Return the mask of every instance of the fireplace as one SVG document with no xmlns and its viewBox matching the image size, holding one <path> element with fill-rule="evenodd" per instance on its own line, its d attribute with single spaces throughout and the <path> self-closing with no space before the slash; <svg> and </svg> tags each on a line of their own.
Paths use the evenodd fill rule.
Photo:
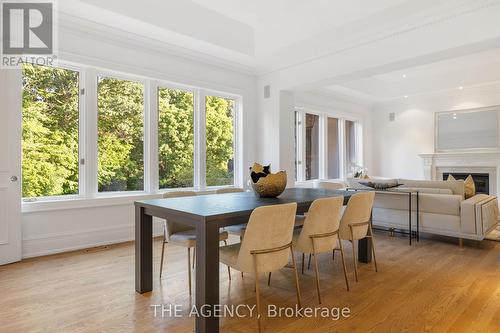
<svg viewBox="0 0 500 333">
<path fill-rule="evenodd" d="M 443 172 L 442 176 L 443 180 L 446 180 L 450 174 L 457 180 L 461 179 L 465 180 L 469 175 L 471 175 L 474 181 L 475 186 L 477 195 L 478 194 L 490 194 L 489 183 L 489 174 L 487 173 L 463 173 L 447 172 Z"/>
</svg>

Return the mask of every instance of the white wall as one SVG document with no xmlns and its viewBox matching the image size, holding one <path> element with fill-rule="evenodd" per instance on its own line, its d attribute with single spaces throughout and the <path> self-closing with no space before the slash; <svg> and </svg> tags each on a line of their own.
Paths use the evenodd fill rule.
<svg viewBox="0 0 500 333">
<path fill-rule="evenodd" d="M 435 112 L 490 106 L 500 104 L 500 83 L 468 87 L 463 90 L 456 90 L 419 96 L 411 96 L 406 99 L 401 99 L 373 105 L 373 136 L 372 140 L 373 154 L 373 174 L 379 176 L 418 179 L 424 179 L 422 159 L 417 154 L 434 153 L 434 120 Z M 395 121 L 389 122 L 389 116 L 391 112 L 395 112 Z"/>
<path fill-rule="evenodd" d="M 111 70 L 241 95 L 243 100 L 243 170 L 256 159 L 257 149 L 255 142 L 256 114 L 256 79 L 253 75 L 240 71 L 213 65 L 173 54 L 152 41 L 139 39 L 135 36 L 128 36 L 112 29 L 87 23 L 85 27 L 73 26 L 60 26 L 59 31 L 59 59 L 66 61 Z M 134 239 L 134 212 L 133 201 L 140 198 L 122 198 L 118 199 L 94 199 L 60 204 L 48 203 L 23 203 L 23 258 L 118 242 Z M 157 222 L 156 233 L 161 232 L 161 226 Z"/>
</svg>

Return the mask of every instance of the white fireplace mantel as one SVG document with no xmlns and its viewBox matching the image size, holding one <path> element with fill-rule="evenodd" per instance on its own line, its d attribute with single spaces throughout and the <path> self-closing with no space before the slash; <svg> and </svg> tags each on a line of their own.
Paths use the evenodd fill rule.
<svg viewBox="0 0 500 333">
<path fill-rule="evenodd" d="M 500 182 L 499 178 L 500 174 L 498 171 L 500 167 L 500 151 L 472 151 L 468 152 L 450 152 L 442 153 L 418 154 L 423 159 L 424 177 L 428 180 L 442 180 L 442 174 L 450 172 L 463 173 L 489 173 L 489 182 L 490 194 L 495 195 L 500 192 L 499 186 Z"/>
</svg>

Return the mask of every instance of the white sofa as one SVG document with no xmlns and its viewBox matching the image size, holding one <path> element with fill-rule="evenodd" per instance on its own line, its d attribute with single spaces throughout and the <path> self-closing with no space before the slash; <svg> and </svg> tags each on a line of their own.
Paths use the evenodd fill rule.
<svg viewBox="0 0 500 333">
<path fill-rule="evenodd" d="M 464 198 L 464 180 L 448 181 L 425 181 L 401 179 L 397 179 L 397 183 L 404 185 L 389 191 L 377 191 L 373 211 L 373 225 L 387 228 L 408 229 L 408 194 L 402 192 L 411 191 L 419 191 L 419 218 L 420 232 L 435 234 L 467 239 L 480 240 L 498 223 L 498 201 L 496 196 L 479 194 L 467 199 Z M 416 206 L 417 195 L 412 194 L 412 225 L 414 231 L 416 226 Z"/>
</svg>

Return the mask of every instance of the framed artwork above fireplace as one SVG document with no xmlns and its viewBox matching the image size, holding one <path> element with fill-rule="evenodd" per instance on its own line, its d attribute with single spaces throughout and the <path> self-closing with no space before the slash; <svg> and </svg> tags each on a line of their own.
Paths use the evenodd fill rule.
<svg viewBox="0 0 500 333">
<path fill-rule="evenodd" d="M 435 152 L 455 152 L 459 151 L 496 150 L 500 150 L 500 115 L 500 106 L 489 107 L 441 112 L 435 113 Z"/>
</svg>

